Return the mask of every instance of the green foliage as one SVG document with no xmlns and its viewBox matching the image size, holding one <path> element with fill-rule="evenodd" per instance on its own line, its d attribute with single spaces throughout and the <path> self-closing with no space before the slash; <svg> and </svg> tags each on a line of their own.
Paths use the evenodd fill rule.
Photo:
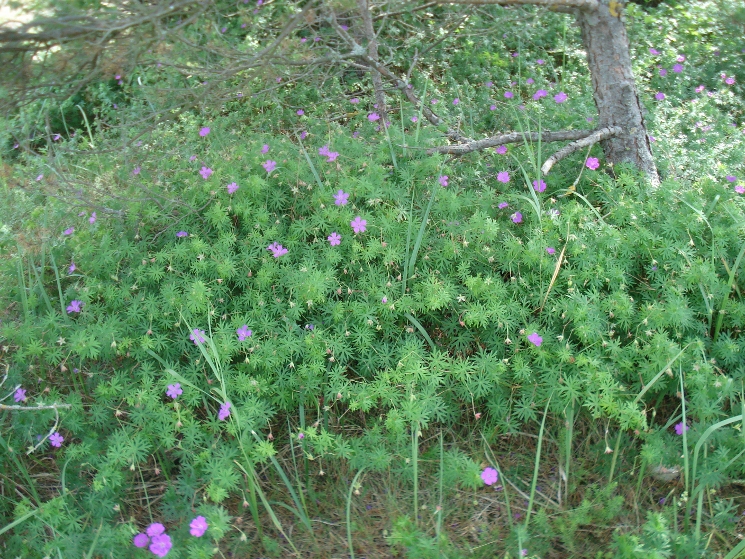
<svg viewBox="0 0 745 559">
<path fill-rule="evenodd" d="M 452 160 L 421 150 L 441 142 L 438 131 L 412 124 L 408 111 L 385 132 L 367 118 L 367 109 L 351 112 L 344 97 L 358 95 L 371 105 L 368 84 L 344 75 L 224 102 L 220 111 L 183 112 L 145 134 L 141 144 L 90 156 L 75 154 L 90 138 L 68 100 L 54 109 L 77 134 L 60 144 L 34 144 L 47 158 L 16 153 L 0 206 L 3 364 L 8 367 L 3 397 L 22 385 L 31 405 L 67 404 L 70 408 L 4 411 L 0 470 L 21 490 L 0 500 L 0 510 L 11 522 L 2 556 L 147 556 L 130 542 L 152 522 L 167 524 L 175 557 L 205 558 L 228 549 L 235 554 L 290 554 L 302 537 L 313 551 L 324 541 L 313 519 L 328 514 L 337 492 L 324 469 L 346 484 L 359 469 L 402 490 L 417 483 L 423 518 L 386 514 L 387 546 L 407 557 L 460 556 L 465 540 L 453 526 L 463 523 L 482 556 L 542 556 L 558 546 L 572 556 L 697 557 L 715 553 L 679 503 L 706 497 L 693 511 L 727 545 L 737 505 L 712 493 L 743 474 L 742 428 L 706 430 L 742 412 L 745 307 L 738 273 L 742 268 L 745 202 L 724 176 L 744 174 L 745 143 L 740 128 L 728 126 L 743 117 L 734 39 L 721 41 L 721 58 L 709 57 L 713 35 L 700 36 L 711 22 L 728 27 L 702 4 L 628 9 L 643 99 L 664 88 L 669 100 L 650 109 L 650 125 L 665 180 L 654 190 L 630 168 L 584 171 L 580 155 L 557 164 L 540 195 L 522 178 L 537 145 Z M 485 27 L 493 10 L 476 16 L 437 51 L 414 85 L 442 103 L 444 116 L 468 130 L 582 127 L 594 112 L 575 31 L 559 13 L 544 16 L 545 34 L 525 23 L 508 36 L 469 37 Z M 135 133 L 133 119 L 148 103 L 130 83 L 93 85 L 80 94 L 98 108 L 121 102 L 123 113 L 96 112 L 95 142 L 125 146 Z M 662 81 L 647 50 L 676 33 L 690 73 Z M 681 471 L 687 488 L 664 500 L 641 497 L 642 481 L 659 467 Z M 532 441 L 547 408 L 536 501 L 529 480 L 536 446 L 510 448 L 511 441 Z M 75 206 L 43 195 L 33 186 L 55 189 L 56 180 L 82 188 Z M 567 106 L 531 100 L 532 90 L 555 83 L 571 97 Z M 479 474 L 495 454 L 502 476 L 496 491 L 488 493 Z M 679 106 L 699 81 L 713 91 L 682 111 Z M 204 538 L 189 536 L 189 522 L 199 514 L 210 524 Z M 412 429 L 422 429 L 420 463 L 411 464 Z M 142 73 L 161 87 L 176 77 L 143 67 Z M 703 436 L 707 442 L 690 473 L 686 460 Z M 515 105 L 503 102 L 503 85 L 514 78 Z M 525 492 L 531 492 L 531 524 L 523 526 Z M 17 116 L 29 134 L 45 125 L 24 120 L 32 111 Z M 738 76 L 731 89 L 721 84 L 720 70 Z M 324 145 L 341 153 L 334 162 L 319 154 Z M 65 441 L 53 449 L 45 439 L 58 431 Z M 350 194 L 347 205 L 333 203 L 339 189 Z M 359 215 L 367 229 L 356 234 L 350 225 Z M 408 52 L 402 48 L 391 63 L 403 67 Z M 108 119 L 129 125 L 109 131 L 102 123 Z M 166 392 L 177 382 L 183 392 L 173 399 Z M 445 432 L 446 451 L 431 442 Z M 500 171 L 510 172 L 509 185 L 496 180 Z M 261 167 L 267 159 L 278 162 L 272 173 Z M 338 247 L 327 241 L 332 232 L 342 235 Z M 698 120 L 714 127 L 705 139 Z M 608 433 L 622 433 L 620 451 Z M 66 310 L 73 300 L 81 302 L 81 312 Z M 426 44 L 415 36 L 406 50 Z M 685 440 L 674 429 L 689 424 Z M 275 242 L 288 252 L 272 256 Z"/>
</svg>

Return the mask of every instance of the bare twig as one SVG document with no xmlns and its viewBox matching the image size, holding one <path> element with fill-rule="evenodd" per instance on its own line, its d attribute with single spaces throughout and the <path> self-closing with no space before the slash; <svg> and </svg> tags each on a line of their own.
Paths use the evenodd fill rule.
<svg viewBox="0 0 745 559">
<path fill-rule="evenodd" d="M 555 153 L 545 161 L 541 168 L 544 175 L 548 174 L 554 164 L 578 150 L 592 145 L 622 132 L 622 128 L 617 126 L 613 126 L 600 129 L 585 137 L 570 143 Z"/>
<path fill-rule="evenodd" d="M 369 5 L 367 0 L 357 0 L 358 11 L 362 19 L 364 35 L 368 42 L 367 49 L 368 57 L 375 62 L 379 62 L 378 51 L 378 46 Z M 371 74 L 376 102 L 384 123 L 387 122 L 387 110 L 383 88 L 383 83 L 380 73 L 377 69 L 373 69 Z"/>
<path fill-rule="evenodd" d="M 426 150 L 428 154 L 437 153 L 444 153 L 454 155 L 460 155 L 493 147 L 505 144 L 516 143 L 522 143 L 526 141 L 540 141 L 545 143 L 550 142 L 582 139 L 591 135 L 594 131 L 580 130 L 575 131 L 560 131 L 556 132 L 546 131 L 540 133 L 536 132 L 530 133 L 512 132 L 493 137 L 447 146 L 440 146 Z"/>
<path fill-rule="evenodd" d="M 561 8 L 578 9 L 588 11 L 597 10 L 599 5 L 597 0 L 438 0 L 438 3 L 447 4 L 493 5 L 500 5 L 504 6 L 515 5 L 536 5 L 549 8 L 563 9 Z"/>
</svg>

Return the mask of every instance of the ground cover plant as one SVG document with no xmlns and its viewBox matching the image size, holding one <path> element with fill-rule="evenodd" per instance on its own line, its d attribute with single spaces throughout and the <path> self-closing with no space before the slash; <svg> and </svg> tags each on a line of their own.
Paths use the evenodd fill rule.
<svg viewBox="0 0 745 559">
<path fill-rule="evenodd" d="M 434 6 L 429 22 L 443 38 L 410 83 L 417 97 L 438 110 L 447 126 L 431 126 L 423 111 L 388 92 L 384 111 L 371 75 L 346 69 L 293 78 L 267 73 L 225 85 L 236 90 L 209 103 L 175 107 L 163 92 L 181 79 L 175 68 L 144 64 L 117 70 L 68 97 L 31 100 L 4 119 L 1 220 L 0 409 L 0 545 L 3 557 L 536 557 L 742 557 L 745 408 L 745 311 L 740 273 L 745 255 L 745 129 L 742 96 L 745 16 L 734 1 L 625 6 L 634 72 L 661 183 L 631 166 L 607 164 L 600 145 L 591 143 L 541 172 L 554 150 L 530 134 L 563 128 L 576 131 L 597 119 L 580 41 L 569 16 L 527 8 L 462 11 Z M 238 40 L 242 22 L 273 19 L 286 5 L 232 5 L 240 19 L 206 13 L 203 39 L 215 57 L 217 40 Z M 455 158 L 439 150 L 448 127 L 462 133 L 519 131 L 522 140 Z M 300 48 L 322 48 L 328 28 L 314 22 L 294 37 Z M 403 13 L 379 38 L 381 46 L 421 20 Z M 205 91 L 196 76 L 177 95 L 191 99 Z M 392 51 L 385 64 L 406 71 L 405 55 Z M 493 32 L 509 18 L 510 33 Z"/>
</svg>

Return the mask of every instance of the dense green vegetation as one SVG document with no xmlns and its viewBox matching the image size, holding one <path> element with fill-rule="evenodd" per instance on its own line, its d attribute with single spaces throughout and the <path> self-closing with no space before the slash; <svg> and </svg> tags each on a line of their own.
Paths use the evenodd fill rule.
<svg viewBox="0 0 745 559">
<path fill-rule="evenodd" d="M 368 75 L 340 69 L 291 81 L 282 73 L 224 85 L 232 94 L 174 111 L 153 125 L 150 113 L 170 109 L 167 87 L 201 88 L 199 80 L 181 80 L 175 69 L 147 63 L 108 75 L 70 98 L 35 101 L 3 120 L 0 208 L 1 350 L 0 554 L 4 557 L 330 557 L 740 557 L 745 465 L 745 306 L 741 273 L 745 251 L 745 16 L 734 0 L 626 6 L 636 76 L 663 184 L 655 189 L 633 169 L 605 166 L 599 144 L 558 163 L 545 178 L 538 169 L 553 148 L 533 142 L 452 158 L 426 151 L 443 143 L 442 134 L 395 96 L 387 129 L 376 113 Z M 585 128 L 596 117 L 578 32 L 565 14 L 489 7 L 446 36 L 412 77 L 414 89 L 455 128 L 492 131 Z M 241 19 L 212 22 L 214 36 L 241 43 L 240 21 L 279 18 L 283 7 L 238 7 Z M 427 33 L 438 34 L 438 18 L 458 14 L 458 7 L 437 7 Z M 508 33 L 495 33 L 491 17 L 510 20 Z M 392 65 L 408 69 L 404 48 Z"/>
</svg>

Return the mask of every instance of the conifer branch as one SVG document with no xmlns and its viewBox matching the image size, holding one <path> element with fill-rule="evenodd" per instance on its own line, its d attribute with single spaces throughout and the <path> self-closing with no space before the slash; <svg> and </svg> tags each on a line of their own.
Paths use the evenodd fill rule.
<svg viewBox="0 0 745 559">
<path fill-rule="evenodd" d="M 622 133 L 622 128 L 617 126 L 612 126 L 599 129 L 588 136 L 572 142 L 559 150 L 546 160 L 540 169 L 544 175 L 548 174 L 553 165 L 576 151 L 589 146 L 613 136 Z"/>
</svg>

